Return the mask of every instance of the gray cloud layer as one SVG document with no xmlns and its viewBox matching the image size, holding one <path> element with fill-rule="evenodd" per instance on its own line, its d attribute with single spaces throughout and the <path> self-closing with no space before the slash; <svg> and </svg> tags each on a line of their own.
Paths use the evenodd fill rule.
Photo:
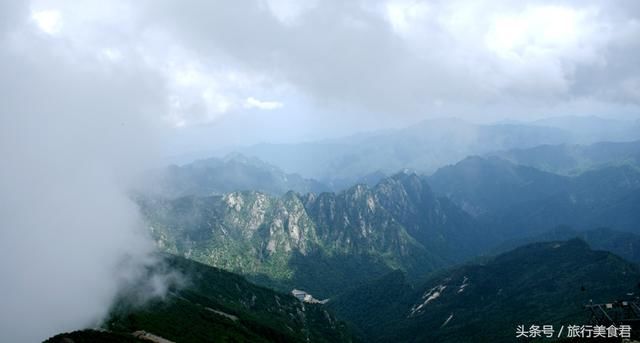
<svg viewBox="0 0 640 343">
<path fill-rule="evenodd" d="M 458 116 L 474 120 L 527 119 L 564 114 L 638 117 L 640 102 L 640 68 L 634 59 L 640 45 L 640 10 L 636 1 L 550 1 L 546 0 L 510 1 L 439 1 L 403 0 L 343 1 L 240 0 L 236 1 L 144 1 L 78 2 L 66 0 L 34 0 L 25 11 L 25 16 L 45 10 L 55 10 L 59 16 L 55 32 L 41 37 L 50 44 L 72 48 L 66 55 L 87 54 L 116 65 L 135 63 L 160 75 L 168 108 L 158 115 L 170 126 L 187 127 L 214 124 L 203 136 L 222 138 L 194 142 L 190 145 L 239 141 L 227 133 L 231 127 L 245 126 L 248 137 L 270 140 L 281 138 L 319 137 L 388 126 L 400 126 L 424 117 Z M 197 132 L 186 129 L 179 135 L 188 137 Z M 251 104 L 278 104 L 274 106 L 251 106 Z M 35 29 L 37 23 L 32 19 L 29 24 Z M 259 129 L 266 126 L 271 132 Z"/>
<path fill-rule="evenodd" d="M 201 58 L 264 74 L 281 82 L 287 82 L 321 102 L 335 102 L 361 106 L 370 111 L 394 115 L 410 111 L 429 111 L 436 104 L 456 103 L 481 107 L 497 103 L 517 109 L 522 106 L 545 106 L 575 101 L 640 104 L 640 66 L 633 60 L 640 47 L 640 9 L 635 1 L 608 2 L 602 1 L 399 1 L 320 1 L 300 10 L 291 20 L 280 20 L 274 3 L 283 1 L 257 1 L 245 0 L 231 3 L 202 1 L 185 3 L 169 1 L 151 2 L 148 10 L 156 29 L 168 32 L 178 41 L 198 53 Z"/>
</svg>

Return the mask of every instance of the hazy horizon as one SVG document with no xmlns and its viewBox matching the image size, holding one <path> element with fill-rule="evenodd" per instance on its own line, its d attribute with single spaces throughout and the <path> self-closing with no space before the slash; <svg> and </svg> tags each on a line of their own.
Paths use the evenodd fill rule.
<svg viewBox="0 0 640 343">
<path fill-rule="evenodd" d="M 354 137 L 383 134 L 404 129 L 409 129 L 418 124 L 437 122 L 457 121 L 474 125 L 536 125 L 556 128 L 560 126 L 544 122 L 550 120 L 565 120 L 569 121 L 583 119 L 587 121 L 601 121 L 631 125 L 640 123 L 640 117 L 606 117 L 594 115 L 559 115 L 554 116 L 520 120 L 515 119 L 481 120 L 471 120 L 458 117 L 450 117 L 446 116 L 420 119 L 400 125 L 366 129 L 362 128 L 354 128 L 353 131 L 343 132 L 337 131 L 321 136 L 289 137 L 285 138 L 279 137 L 258 137 L 240 142 L 224 144 L 183 144 L 175 144 L 183 149 L 165 151 L 162 164 L 183 164 L 210 157 L 224 157 L 229 154 L 237 153 L 244 149 L 262 145 L 291 145 L 315 143 L 321 144 L 334 142 Z M 640 136 L 632 139 L 626 138 L 617 139 L 613 138 L 604 140 L 611 142 L 624 142 L 639 139 Z M 201 131 L 193 135 L 202 141 L 206 141 Z M 202 128 L 203 132 L 216 129 L 209 126 Z M 590 144 L 583 142 L 566 142 L 570 144 Z M 583 133 L 589 136 L 589 131 Z"/>
</svg>

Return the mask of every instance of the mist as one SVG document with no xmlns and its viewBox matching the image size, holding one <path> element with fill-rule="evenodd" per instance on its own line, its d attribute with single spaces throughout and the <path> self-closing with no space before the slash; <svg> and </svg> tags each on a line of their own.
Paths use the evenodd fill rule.
<svg viewBox="0 0 640 343">
<path fill-rule="evenodd" d="M 158 126 L 151 121 L 164 105 L 162 84 L 156 75 L 135 64 L 113 66 L 58 42 L 53 42 L 29 25 L 27 6 L 4 4 L 0 13 L 12 18 L 13 26 L 6 27 L 0 39 L 4 47 L 0 52 L 0 152 L 3 161 L 0 170 L 0 328 L 0 342 L 36 342 L 58 333 L 97 325 L 103 319 L 121 288 L 132 283 L 145 267 L 155 263 L 153 245 L 136 206 L 127 195 L 128 183 L 140 170 L 153 163 L 157 145 Z M 164 285 L 155 278 L 154 289 L 161 295 Z"/>
</svg>

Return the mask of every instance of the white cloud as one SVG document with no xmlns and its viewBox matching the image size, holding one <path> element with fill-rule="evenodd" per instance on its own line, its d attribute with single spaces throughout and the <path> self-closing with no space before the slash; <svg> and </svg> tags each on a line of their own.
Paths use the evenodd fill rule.
<svg viewBox="0 0 640 343">
<path fill-rule="evenodd" d="M 300 17 L 306 12 L 314 8 L 317 4 L 317 0 L 307 0 L 303 1 L 293 0 L 265 0 L 266 5 L 272 15 L 276 17 L 281 22 L 286 25 L 292 25 L 297 24 Z"/>
<path fill-rule="evenodd" d="M 322 1 L 301 9 L 287 1 L 248 1 L 232 8 L 221 3 L 199 4 L 180 11 L 171 1 L 154 2 L 155 28 L 170 31 L 185 48 L 204 58 L 224 58 L 226 63 L 247 73 L 259 72 L 275 84 L 286 83 L 316 103 L 332 107 L 335 112 L 356 109 L 363 113 L 395 116 L 428 112 L 437 99 L 447 104 L 460 104 L 468 108 L 481 108 L 489 104 L 499 104 L 518 117 L 532 116 L 531 106 L 553 107 L 576 97 L 599 99 L 611 89 L 621 90 L 628 77 L 614 73 L 596 83 L 589 80 L 587 70 L 614 69 L 609 61 L 619 59 L 611 50 L 611 44 L 640 15 L 631 1 L 615 7 L 596 1 L 580 2 L 567 0 L 553 3 L 543 0 L 531 0 L 522 2 L 470 0 L 444 1 L 384 0 L 372 2 Z M 628 47 L 622 55 L 633 56 L 634 48 Z M 635 70 L 634 63 L 625 60 L 625 68 Z M 605 101 L 621 101 L 607 95 Z"/>
<path fill-rule="evenodd" d="M 282 104 L 271 102 L 261 102 L 252 98 L 245 100 L 243 94 L 257 90 L 261 82 L 260 77 L 232 69 L 224 70 L 211 70 L 204 64 L 193 57 L 184 57 L 186 55 L 178 54 L 184 58 L 177 59 L 171 58 L 167 66 L 163 71 L 167 76 L 167 85 L 170 96 L 170 112 L 166 118 L 171 125 L 179 127 L 213 123 L 229 112 L 252 108 L 267 109 L 281 108 Z"/>
<path fill-rule="evenodd" d="M 56 10 L 41 10 L 39 11 L 34 11 L 31 16 L 32 20 L 35 22 L 39 29 L 45 33 L 52 35 L 59 33 L 62 27 L 62 17 L 60 11 Z"/>
<path fill-rule="evenodd" d="M 244 108 L 251 109 L 269 110 L 273 110 L 278 109 L 283 107 L 283 103 L 275 101 L 261 101 L 253 97 L 249 97 L 245 100 L 244 104 Z"/>
<path fill-rule="evenodd" d="M 165 77 L 171 111 L 164 117 L 171 126 L 187 126 L 213 123 L 233 111 L 278 107 L 268 101 L 248 102 L 247 97 L 287 98 L 277 90 L 284 87 L 293 90 L 311 104 L 326 106 L 336 113 L 345 111 L 393 116 L 430 113 L 435 101 L 443 101 L 442 112 L 457 103 L 473 109 L 491 103 L 514 108 L 513 116 L 527 116 L 530 112 L 521 101 L 532 105 L 555 106 L 576 96 L 616 102 L 638 102 L 628 80 L 639 73 L 593 73 L 594 69 L 612 69 L 617 56 L 633 54 L 631 46 L 624 52 L 610 53 L 611 44 L 627 31 L 635 37 L 626 40 L 640 39 L 633 27 L 639 16 L 637 11 L 610 7 L 600 2 L 583 3 L 564 1 L 551 4 L 542 0 L 531 0 L 517 4 L 504 1 L 450 1 L 382 0 L 371 2 L 298 1 L 282 0 L 247 0 L 232 6 L 218 2 L 181 5 L 170 1 L 110 2 L 108 6 L 98 2 L 34 0 L 39 13 L 38 26 L 67 40 L 60 54 L 93 54 L 106 64 L 140 60 Z M 598 82 L 592 82 L 593 75 L 598 75 Z M 624 62 L 633 70 L 632 62 Z"/>
<path fill-rule="evenodd" d="M 102 57 L 111 62 L 118 62 L 122 60 L 123 58 L 123 54 L 119 49 L 115 48 L 105 48 L 101 50 L 101 57 Z"/>
<path fill-rule="evenodd" d="M 499 56 L 506 58 L 532 56 L 536 57 L 542 54 L 552 54 L 561 55 L 569 53 L 589 34 L 589 26 L 590 22 L 587 11 L 558 6 L 541 6 L 529 8 L 518 13 L 498 15 L 494 18 L 485 38 L 488 47 Z"/>
<path fill-rule="evenodd" d="M 406 34 L 414 30 L 416 25 L 419 25 L 424 22 L 425 18 L 429 11 L 429 6 L 426 2 L 411 0 L 401 0 L 399 1 L 391 1 L 387 3 L 385 7 L 386 17 L 395 31 L 401 34 Z"/>
</svg>

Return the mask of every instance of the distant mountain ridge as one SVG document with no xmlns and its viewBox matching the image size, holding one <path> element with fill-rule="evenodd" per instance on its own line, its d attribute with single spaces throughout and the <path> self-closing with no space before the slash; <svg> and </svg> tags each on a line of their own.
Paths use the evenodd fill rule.
<svg viewBox="0 0 640 343">
<path fill-rule="evenodd" d="M 515 203 L 543 199 L 569 188 L 567 178 L 530 167 L 518 165 L 496 157 L 487 157 L 471 156 L 460 161 L 455 164 L 438 169 L 434 174 L 425 178 L 435 191 L 448 197 L 472 214 L 477 215 L 503 210 L 511 206 Z"/>
<path fill-rule="evenodd" d="M 575 144 L 590 144 L 602 141 L 622 140 L 620 141 L 640 140 L 640 122 L 618 121 L 593 117 L 558 117 L 530 123 L 520 122 L 489 124 L 474 124 L 458 119 L 436 119 L 426 120 L 401 129 L 387 130 L 322 141 L 296 144 L 261 144 L 233 149 L 249 156 L 255 156 L 287 171 L 316 179 L 327 184 L 354 184 L 363 177 L 377 171 L 390 176 L 398 170 L 408 169 L 421 173 L 431 174 L 439 168 L 458 161 L 470 155 L 483 155 L 494 152 L 515 149 L 526 149 L 544 145 Z"/>
<path fill-rule="evenodd" d="M 548 127 L 555 127 L 569 132 L 571 138 L 571 142 L 575 144 L 591 144 L 597 142 L 617 141 L 620 142 L 631 141 L 640 139 L 640 120 L 623 120 L 609 119 L 596 116 L 559 116 L 536 120 L 530 123 L 532 125 L 538 125 Z"/>
<path fill-rule="evenodd" d="M 329 184 L 337 180 L 343 184 L 352 184 L 364 176 L 376 171 L 389 175 L 406 168 L 421 173 L 431 173 L 440 167 L 457 161 L 469 155 L 487 153 L 493 151 L 536 146 L 542 144 L 558 144 L 570 141 L 569 134 L 561 129 L 524 124 L 506 124 L 484 125 L 473 124 L 457 119 L 440 119 L 438 120 L 427 120 L 402 129 L 388 130 L 317 142 L 294 144 L 263 144 L 234 149 L 242 154 L 253 156 L 278 166 L 284 170 L 316 179 Z"/>
<path fill-rule="evenodd" d="M 405 169 L 420 173 L 431 174 L 441 167 L 454 163 L 471 155 L 497 156 L 519 164 L 555 173 L 575 175 L 588 169 L 624 163 L 638 166 L 639 160 L 640 122 L 619 121 L 587 117 L 559 117 L 529 123 L 517 122 L 490 124 L 474 124 L 458 119 L 442 119 L 426 120 L 404 128 L 364 133 L 342 138 L 295 144 L 264 144 L 226 149 L 227 157 L 202 159 L 179 166 L 173 165 L 162 175 L 168 193 L 173 196 L 222 194 L 233 191 L 257 190 L 273 194 L 282 194 L 289 190 L 300 192 L 340 191 L 358 183 L 365 183 L 372 187 L 383 178 Z M 578 137 L 582 127 L 595 134 Z M 221 155 L 221 151 L 208 155 Z"/>
<path fill-rule="evenodd" d="M 528 236 L 541 233 L 560 225 L 568 225 L 580 230 L 604 227 L 640 233 L 640 170 L 626 165 L 606 167 L 588 171 L 574 177 L 562 176 L 515 164 L 496 157 L 470 157 L 454 165 L 442 168 L 427 179 L 437 193 L 447 196 L 454 202 L 476 216 L 479 221 L 506 239 Z"/>
<path fill-rule="evenodd" d="M 585 241 L 591 247 L 596 250 L 603 250 L 611 252 L 631 262 L 640 263 L 640 235 L 628 232 L 622 232 L 603 227 L 584 231 L 578 231 L 566 226 L 560 226 L 538 235 L 515 240 L 511 240 L 501 243 L 496 248 L 491 249 L 489 253 L 494 255 L 508 251 L 517 247 L 536 242 L 568 240 L 574 238 L 579 238 Z"/>
<path fill-rule="evenodd" d="M 577 175 L 585 171 L 609 166 L 628 165 L 640 168 L 640 140 L 628 142 L 601 142 L 588 145 L 571 145 L 567 144 L 557 145 L 543 145 L 530 148 L 525 148 L 490 153 L 489 156 L 496 156 L 520 165 L 534 167 L 543 171 L 567 175 Z"/>
</svg>

